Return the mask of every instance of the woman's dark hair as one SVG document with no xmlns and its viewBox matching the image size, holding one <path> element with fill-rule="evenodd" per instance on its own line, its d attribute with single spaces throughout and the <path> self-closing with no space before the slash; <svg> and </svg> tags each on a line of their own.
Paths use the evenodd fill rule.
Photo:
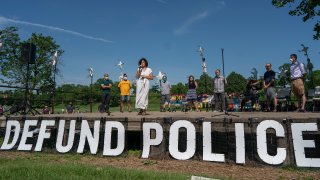
<svg viewBox="0 0 320 180">
<path fill-rule="evenodd" d="M 194 83 L 195 81 L 194 76 L 192 75 L 191 74 L 188 78 L 188 83 L 191 84 L 189 83 Z M 193 79 L 191 82 L 190 80 L 191 76 Z"/>
<path fill-rule="evenodd" d="M 138 65 L 141 65 L 142 61 L 145 61 L 146 67 L 148 67 L 148 62 L 146 58 L 141 58 L 139 61 Z"/>
</svg>

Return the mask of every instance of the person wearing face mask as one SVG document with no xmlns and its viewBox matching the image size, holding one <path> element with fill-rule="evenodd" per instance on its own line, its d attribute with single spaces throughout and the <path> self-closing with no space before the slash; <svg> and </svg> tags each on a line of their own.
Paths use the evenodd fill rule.
<svg viewBox="0 0 320 180">
<path fill-rule="evenodd" d="M 124 111 L 124 103 L 126 103 L 128 110 L 128 112 L 131 112 L 131 108 L 130 95 L 131 83 L 128 79 L 127 76 L 127 74 L 123 74 L 123 78 L 122 79 L 118 85 L 118 86 L 120 89 L 120 112 L 123 113 Z"/>
<path fill-rule="evenodd" d="M 267 111 L 270 111 L 270 101 L 274 100 L 274 110 L 272 111 L 276 112 L 277 110 L 277 94 L 274 88 L 275 80 L 275 72 L 270 68 L 272 67 L 271 63 L 268 63 L 265 65 L 266 71 L 264 74 L 264 77 L 263 86 L 267 99 Z"/>
<path fill-rule="evenodd" d="M 109 79 L 109 75 L 106 73 L 105 75 L 104 73 L 104 78 L 101 83 L 100 85 L 102 92 L 102 103 L 99 108 L 99 110 L 102 114 L 102 112 L 107 112 L 109 116 L 110 115 L 109 106 L 110 101 L 111 97 L 111 88 L 113 83 L 112 80 Z"/>
<path fill-rule="evenodd" d="M 305 112 L 305 105 L 306 101 L 304 83 L 304 76 L 306 73 L 305 69 L 304 64 L 298 61 L 297 59 L 297 55 L 295 54 L 291 54 L 290 57 L 291 64 L 290 69 L 291 88 L 291 90 L 298 100 L 298 112 Z"/>
<path fill-rule="evenodd" d="M 220 74 L 220 69 L 217 69 L 215 72 L 215 77 L 213 78 L 214 92 L 215 107 L 215 111 L 218 111 L 223 112 L 225 109 L 225 86 L 227 83 L 226 79 L 222 76 Z"/>
<path fill-rule="evenodd" d="M 171 86 L 170 82 L 167 81 L 167 76 L 165 76 L 167 75 L 163 76 L 162 81 L 160 84 L 161 101 L 161 105 L 160 110 L 161 112 L 165 112 L 166 110 L 166 106 L 168 106 L 168 110 L 170 111 L 170 96 Z"/>
</svg>

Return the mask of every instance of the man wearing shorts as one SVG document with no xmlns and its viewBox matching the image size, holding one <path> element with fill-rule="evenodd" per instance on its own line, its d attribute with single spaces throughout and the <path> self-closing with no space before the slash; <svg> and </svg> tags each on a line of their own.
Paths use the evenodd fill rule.
<svg viewBox="0 0 320 180">
<path fill-rule="evenodd" d="M 305 68 L 303 63 L 297 61 L 297 55 L 295 54 L 291 54 L 290 57 L 291 64 L 290 69 L 291 88 L 293 94 L 297 97 L 298 101 L 298 112 L 305 112 L 305 106 L 306 100 L 304 84 L 304 76 L 306 73 Z"/>
<path fill-rule="evenodd" d="M 267 111 L 270 111 L 270 101 L 274 100 L 274 110 L 272 111 L 276 112 L 277 110 L 277 94 L 274 88 L 275 80 L 275 72 L 270 68 L 272 67 L 271 63 L 268 63 L 265 65 L 266 71 L 264 74 L 264 80 L 263 85 L 264 89 L 267 99 Z"/>
<path fill-rule="evenodd" d="M 123 78 L 122 79 L 118 85 L 118 86 L 120 89 L 120 112 L 123 113 L 124 111 L 124 103 L 126 103 L 128 108 L 128 112 L 131 112 L 131 108 L 130 95 L 131 83 L 127 78 L 127 74 L 123 74 Z"/>
<path fill-rule="evenodd" d="M 170 96 L 171 86 L 170 82 L 167 81 L 167 76 L 163 76 L 162 81 L 160 84 L 161 98 L 161 107 L 160 111 L 163 112 L 167 111 L 165 109 L 168 104 L 169 112 L 170 110 L 170 98 L 171 100 Z"/>
</svg>

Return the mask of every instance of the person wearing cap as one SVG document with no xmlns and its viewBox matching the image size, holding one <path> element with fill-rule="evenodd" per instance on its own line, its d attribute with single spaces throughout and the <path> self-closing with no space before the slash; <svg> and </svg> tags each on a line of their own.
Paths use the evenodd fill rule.
<svg viewBox="0 0 320 180">
<path fill-rule="evenodd" d="M 165 110 L 167 104 L 170 112 L 170 98 L 171 100 L 170 96 L 171 86 L 170 82 L 167 81 L 167 77 L 165 74 L 162 79 L 162 82 L 160 82 L 160 86 L 161 100 L 161 105 L 160 110 L 161 112 L 165 112 Z"/>
<path fill-rule="evenodd" d="M 148 97 L 149 93 L 150 83 L 149 81 L 154 79 L 153 78 L 152 69 L 148 67 L 148 63 L 147 59 L 143 58 L 141 58 L 138 63 L 139 67 L 137 70 L 136 75 L 137 80 L 136 98 L 136 102 L 135 106 L 139 111 L 138 115 L 146 115 L 146 111 L 148 106 Z"/>
<path fill-rule="evenodd" d="M 122 79 L 119 83 L 118 86 L 120 89 L 120 112 L 123 113 L 124 111 L 124 104 L 125 102 L 128 108 L 128 112 L 131 112 L 131 108 L 130 95 L 130 90 L 132 86 L 130 81 L 128 80 L 127 75 L 128 74 L 123 74 L 123 78 Z"/>
<path fill-rule="evenodd" d="M 291 54 L 290 57 L 291 64 L 290 69 L 291 88 L 291 90 L 298 100 L 298 112 L 305 112 L 305 106 L 306 100 L 304 84 L 304 76 L 306 73 L 305 69 L 304 64 L 298 61 L 297 60 L 297 55 L 295 54 Z"/>
<path fill-rule="evenodd" d="M 100 85 L 100 86 L 102 90 L 102 107 L 100 108 L 99 109 L 100 112 L 107 112 L 110 116 L 109 105 L 111 97 L 111 88 L 113 83 L 112 80 L 109 79 L 109 75 L 106 73 L 105 75 L 104 73 L 104 78 Z"/>
</svg>

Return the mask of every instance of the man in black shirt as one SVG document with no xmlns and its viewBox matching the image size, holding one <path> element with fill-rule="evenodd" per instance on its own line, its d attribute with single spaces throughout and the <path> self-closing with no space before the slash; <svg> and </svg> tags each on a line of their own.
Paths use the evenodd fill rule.
<svg viewBox="0 0 320 180">
<path fill-rule="evenodd" d="M 274 110 L 272 111 L 276 112 L 277 110 L 277 94 L 274 88 L 275 78 L 275 73 L 271 68 L 271 63 L 268 63 L 265 65 L 266 71 L 264 74 L 264 80 L 263 85 L 265 93 L 267 97 L 267 103 L 268 109 L 266 110 L 270 111 L 270 101 L 274 100 Z"/>
<path fill-rule="evenodd" d="M 109 116 L 110 115 L 109 106 L 110 101 L 111 97 L 111 89 L 113 82 L 109 79 L 109 75 L 108 74 L 104 74 L 104 78 L 100 85 L 102 90 L 102 103 L 100 108 L 99 106 L 99 110 L 102 114 L 102 112 L 107 112 Z"/>
</svg>

